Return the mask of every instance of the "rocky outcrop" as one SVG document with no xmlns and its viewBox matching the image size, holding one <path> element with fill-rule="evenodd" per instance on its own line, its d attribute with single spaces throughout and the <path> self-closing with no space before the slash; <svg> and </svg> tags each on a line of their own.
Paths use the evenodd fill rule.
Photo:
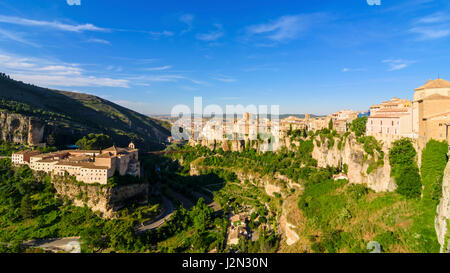
<svg viewBox="0 0 450 273">
<path fill-rule="evenodd" d="M 44 131 L 45 127 L 43 123 L 36 118 L 13 113 L 1 112 L 0 115 L 0 140 L 11 142 L 23 144 L 35 145 L 43 142 L 44 135 Z"/>
<path fill-rule="evenodd" d="M 437 214 L 435 220 L 435 227 L 438 239 L 441 246 L 441 252 L 450 252 L 450 250 L 448 246 L 448 242 L 446 242 L 446 238 L 448 227 L 447 225 L 449 221 L 450 217 L 450 161 L 449 161 L 446 168 L 444 172 L 442 187 L 442 196 L 439 204 L 437 208 Z"/>
<path fill-rule="evenodd" d="M 112 187 L 86 184 L 78 182 L 68 181 L 65 179 L 53 177 L 52 182 L 58 195 L 64 199 L 68 199 L 76 206 L 87 206 L 93 210 L 99 212 L 101 217 L 109 219 L 117 217 L 117 211 L 126 206 L 130 202 L 146 203 L 148 199 L 149 189 L 148 184 L 135 184 Z"/>
<path fill-rule="evenodd" d="M 242 140 L 219 140 L 203 138 L 204 139 L 196 141 L 191 139 L 188 144 L 192 146 L 200 145 L 209 148 L 210 150 L 214 150 L 222 148 L 224 151 L 239 152 L 243 152 L 246 148 L 250 148 L 255 149 L 259 151 L 271 151 L 273 147 L 267 139 L 262 141 L 251 140 L 247 138 Z M 286 146 L 283 141 L 280 146 L 278 144 L 278 149 Z"/>
<path fill-rule="evenodd" d="M 387 157 L 388 151 L 384 150 L 386 155 L 384 158 L 384 165 L 373 170 L 367 175 L 367 170 L 370 164 L 371 160 L 365 160 L 365 152 L 362 144 L 358 143 L 354 137 L 350 136 L 345 140 L 340 150 L 335 142 L 334 147 L 328 148 L 327 143 L 318 146 L 315 140 L 314 143 L 314 149 L 312 153 L 313 158 L 317 160 L 319 167 L 336 166 L 343 166 L 345 163 L 348 167 L 347 175 L 350 182 L 360 184 L 367 184 L 367 186 L 377 192 L 384 191 L 391 191 L 395 190 L 396 186 L 394 179 L 390 177 L 390 173 L 391 169 L 389 164 L 388 155 Z"/>
</svg>

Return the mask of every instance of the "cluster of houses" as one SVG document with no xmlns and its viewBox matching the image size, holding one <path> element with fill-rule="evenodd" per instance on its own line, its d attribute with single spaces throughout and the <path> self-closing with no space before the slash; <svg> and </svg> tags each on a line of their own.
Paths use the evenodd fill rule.
<svg viewBox="0 0 450 273">
<path fill-rule="evenodd" d="M 121 148 L 113 146 L 103 150 L 63 150 L 55 152 L 42 154 L 38 151 L 34 150 L 28 150 L 22 151 L 12 154 L 11 160 L 14 165 L 28 165 L 32 170 L 45 172 L 49 174 L 63 176 L 67 174 L 75 177 L 78 181 L 86 183 L 92 183 L 107 184 L 109 178 L 113 176 L 116 172 L 121 175 L 130 175 L 140 177 L 140 164 L 138 160 L 138 150 L 132 142 L 125 148 Z"/>
<path fill-rule="evenodd" d="M 292 116 L 276 121 L 248 113 L 244 113 L 241 118 L 236 118 L 225 120 L 210 120 L 204 119 L 198 123 L 187 121 L 185 127 L 189 133 L 190 140 L 198 141 L 203 139 L 214 140 L 237 140 L 257 139 L 259 132 L 276 132 L 276 137 L 282 138 L 287 135 L 290 130 L 319 130 L 328 127 L 331 121 L 334 130 L 340 133 L 344 133 L 350 130 L 350 124 L 357 117 L 368 116 L 366 135 L 375 137 L 389 147 L 393 141 L 406 137 L 416 140 L 419 150 L 423 149 L 427 142 L 431 139 L 450 141 L 449 127 L 450 123 L 450 82 L 440 78 L 435 80 L 429 80 L 422 86 L 415 89 L 413 100 L 396 98 L 374 105 L 367 111 L 342 110 L 324 117 L 312 117 L 308 114 L 303 118 Z"/>
</svg>

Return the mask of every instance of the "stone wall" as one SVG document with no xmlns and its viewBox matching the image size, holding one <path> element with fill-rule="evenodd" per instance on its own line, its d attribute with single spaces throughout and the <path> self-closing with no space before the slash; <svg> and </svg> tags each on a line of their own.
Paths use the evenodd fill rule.
<svg viewBox="0 0 450 273">
<path fill-rule="evenodd" d="M 16 143 L 23 144 L 35 145 L 43 142 L 44 136 L 44 132 L 45 126 L 38 119 L 17 114 L 13 113 L 1 112 L 0 115 L 0 139 L 4 141 L 12 142 Z"/>
<path fill-rule="evenodd" d="M 390 177 L 390 172 L 391 170 L 388 157 L 388 151 L 384 150 L 385 154 L 384 159 L 384 165 L 374 170 L 369 174 L 367 174 L 367 168 L 369 167 L 370 161 L 364 161 L 365 152 L 362 144 L 358 143 L 354 137 L 351 134 L 339 150 L 336 140 L 333 147 L 329 149 L 327 143 L 317 146 L 316 140 L 314 143 L 314 149 L 312 155 L 318 162 L 318 167 L 323 167 L 332 166 L 336 167 L 344 164 L 348 164 L 348 171 L 347 175 L 351 183 L 360 184 L 367 184 L 367 186 L 377 192 L 384 191 L 391 191 L 395 190 L 396 186 L 394 179 Z"/>
<path fill-rule="evenodd" d="M 101 217 L 109 219 L 114 218 L 118 216 L 117 211 L 126 206 L 127 202 L 147 203 L 149 192 L 149 188 L 148 184 L 135 184 L 111 187 L 78 183 L 61 178 L 54 177 L 52 181 L 57 193 L 60 197 L 69 199 L 76 206 L 88 206 L 94 211 L 100 212 Z"/>
<path fill-rule="evenodd" d="M 442 188 L 442 196 L 439 204 L 437 208 L 437 214 L 435 220 L 435 227 L 438 239 L 441 246 L 441 252 L 450 252 L 449 245 L 445 246 L 445 239 L 447 232 L 447 228 L 448 230 L 447 224 L 450 218 L 450 161 L 449 161 L 445 170 L 444 173 Z"/>
</svg>

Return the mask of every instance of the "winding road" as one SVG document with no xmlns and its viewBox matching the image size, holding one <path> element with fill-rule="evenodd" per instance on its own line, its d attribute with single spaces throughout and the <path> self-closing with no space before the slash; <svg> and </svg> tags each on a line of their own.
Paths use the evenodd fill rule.
<svg viewBox="0 0 450 273">
<path fill-rule="evenodd" d="M 145 224 L 137 229 L 137 232 L 146 232 L 146 231 L 158 228 L 161 226 L 171 217 L 174 212 L 174 207 L 171 201 L 167 198 L 163 196 L 162 195 L 164 211 L 163 212 L 158 218 L 150 223 L 146 224 Z"/>
</svg>

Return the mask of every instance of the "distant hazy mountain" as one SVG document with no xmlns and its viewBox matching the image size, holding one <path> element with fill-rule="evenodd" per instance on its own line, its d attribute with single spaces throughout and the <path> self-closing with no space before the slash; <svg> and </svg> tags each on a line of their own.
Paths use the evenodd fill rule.
<svg viewBox="0 0 450 273">
<path fill-rule="evenodd" d="M 157 149 L 160 144 L 170 133 L 168 129 L 169 123 L 151 118 L 96 96 L 80 93 L 55 90 L 39 87 L 14 80 L 3 74 L 0 74 L 0 112 L 15 113 L 38 118 L 46 124 L 44 136 L 46 140 L 50 135 L 56 141 L 56 145 L 72 144 L 79 138 L 88 133 L 104 133 L 110 135 L 117 145 L 127 145 L 130 140 L 134 141 L 144 149 Z"/>
</svg>

